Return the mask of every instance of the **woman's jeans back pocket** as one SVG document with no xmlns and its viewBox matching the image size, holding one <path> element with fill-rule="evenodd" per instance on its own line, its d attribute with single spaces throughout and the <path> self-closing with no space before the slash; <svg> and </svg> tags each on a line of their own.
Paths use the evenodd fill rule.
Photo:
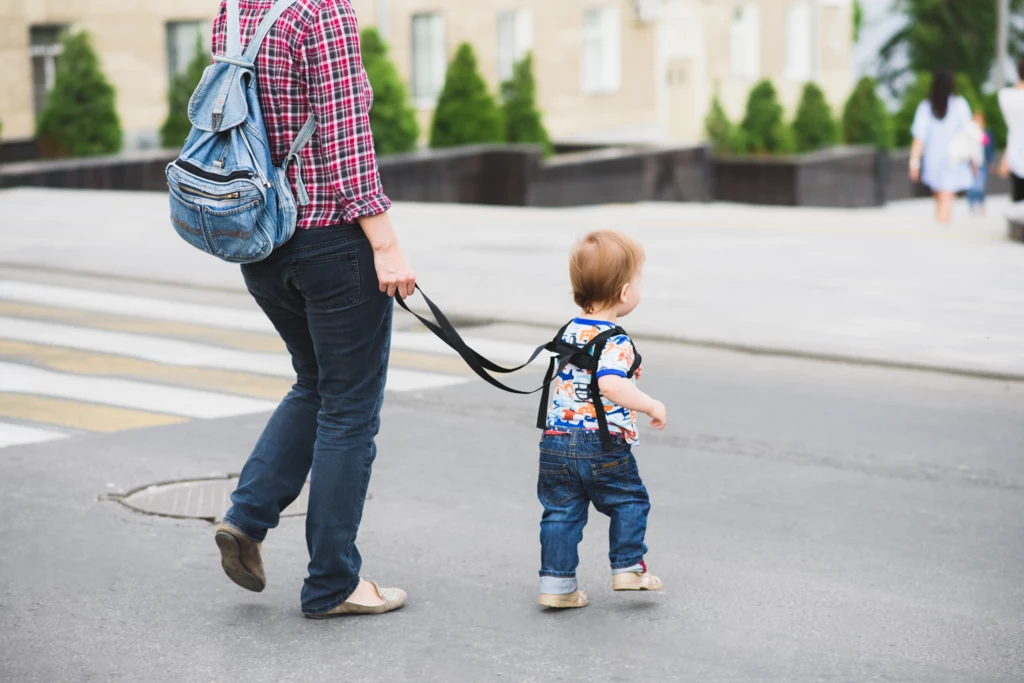
<svg viewBox="0 0 1024 683">
<path fill-rule="evenodd" d="M 296 288 L 306 300 L 310 311 L 315 312 L 335 311 L 351 307 L 359 303 L 361 294 L 359 260 L 359 252 L 354 250 L 289 262 L 289 266 Z"/>
</svg>

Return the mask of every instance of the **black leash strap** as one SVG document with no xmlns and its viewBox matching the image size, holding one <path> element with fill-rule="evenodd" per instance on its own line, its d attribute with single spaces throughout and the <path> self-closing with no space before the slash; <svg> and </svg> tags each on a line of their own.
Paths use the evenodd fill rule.
<svg viewBox="0 0 1024 683">
<path fill-rule="evenodd" d="M 557 357 L 552 356 L 544 384 L 532 390 L 526 391 L 509 387 L 491 376 L 491 372 L 502 374 L 510 374 L 527 367 L 546 351 L 557 352 L 553 342 L 539 346 L 525 363 L 513 368 L 500 366 L 481 355 L 467 345 L 444 314 L 425 294 L 417 284 L 417 288 L 435 319 L 436 323 L 425 318 L 410 309 L 400 294 L 395 297 L 400 306 L 416 318 L 433 333 L 461 356 L 470 368 L 482 379 L 501 390 L 520 395 L 529 395 L 546 390 L 553 378 L 564 370 L 571 359 L 566 356 L 560 364 Z"/>
</svg>

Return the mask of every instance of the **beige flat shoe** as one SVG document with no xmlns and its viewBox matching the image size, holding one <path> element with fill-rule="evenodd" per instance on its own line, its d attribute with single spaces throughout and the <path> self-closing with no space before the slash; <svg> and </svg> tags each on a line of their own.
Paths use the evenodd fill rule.
<svg viewBox="0 0 1024 683">
<path fill-rule="evenodd" d="M 570 594 L 540 594 L 538 603 L 542 606 L 550 608 L 560 609 L 567 608 L 580 608 L 589 605 L 585 592 L 578 590 Z"/>
<path fill-rule="evenodd" d="M 657 577 L 645 572 L 629 572 L 627 573 L 617 574 L 613 575 L 613 590 L 618 591 L 629 591 L 660 590 L 663 586 L 661 580 Z"/>
<path fill-rule="evenodd" d="M 306 614 L 306 618 L 319 619 L 324 619 L 350 615 L 371 615 L 382 614 L 399 609 L 407 603 L 407 594 L 404 590 L 396 588 L 387 588 L 381 589 L 376 582 L 370 581 L 377 593 L 385 603 L 377 606 L 368 606 L 345 602 L 326 613 L 318 614 Z"/>
<path fill-rule="evenodd" d="M 221 552 L 222 566 L 227 576 L 237 585 L 254 592 L 262 592 L 266 585 L 266 578 L 261 556 L 261 544 L 254 542 L 238 529 L 227 523 L 222 522 L 217 528 L 215 534 L 215 541 Z"/>
</svg>

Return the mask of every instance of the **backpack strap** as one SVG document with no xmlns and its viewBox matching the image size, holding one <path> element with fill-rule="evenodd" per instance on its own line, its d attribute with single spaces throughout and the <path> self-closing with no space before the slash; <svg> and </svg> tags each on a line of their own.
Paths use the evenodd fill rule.
<svg viewBox="0 0 1024 683">
<path fill-rule="evenodd" d="M 296 187 L 298 194 L 298 203 L 302 206 L 308 205 L 310 201 L 309 196 L 302 180 L 302 161 L 300 153 L 312 137 L 319 125 L 315 114 L 311 114 L 293 142 L 282 166 L 283 170 L 287 172 L 289 166 L 294 162 L 296 169 Z"/>
<path fill-rule="evenodd" d="M 239 0 L 228 0 L 226 11 L 226 56 L 233 58 L 240 58 L 242 54 L 240 21 Z"/>
</svg>

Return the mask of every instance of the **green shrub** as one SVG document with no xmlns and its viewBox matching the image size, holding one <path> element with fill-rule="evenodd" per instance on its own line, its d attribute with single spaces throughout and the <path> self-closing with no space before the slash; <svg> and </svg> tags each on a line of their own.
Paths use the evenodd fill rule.
<svg viewBox="0 0 1024 683">
<path fill-rule="evenodd" d="M 533 143 L 542 145 L 547 156 L 554 152 L 548 133 L 543 124 L 541 114 L 536 105 L 536 82 L 532 70 L 532 54 L 515 64 L 512 78 L 502 84 L 502 110 L 505 128 L 505 140 L 510 143 Z"/>
<path fill-rule="evenodd" d="M 772 83 L 764 79 L 752 89 L 748 98 L 746 113 L 740 127 L 742 131 L 742 147 L 739 151 L 757 154 L 786 154 L 795 150 L 795 141 L 791 130 L 784 121 L 784 110 L 778 99 L 776 91 Z"/>
<path fill-rule="evenodd" d="M 122 146 L 123 135 L 115 104 L 115 91 L 104 75 L 88 34 L 81 32 L 64 37 L 62 55 L 55 76 L 54 87 L 37 122 L 36 135 L 41 153 L 45 156 L 90 156 L 116 153 Z"/>
<path fill-rule="evenodd" d="M 188 116 L 188 106 L 193 93 L 199 84 L 205 69 L 211 62 L 210 54 L 204 49 L 201 40 L 197 40 L 194 56 L 185 72 L 177 75 L 171 83 L 168 98 L 169 110 L 168 115 L 160 131 L 162 146 L 166 148 L 178 148 L 183 145 L 191 130 L 191 123 Z"/>
<path fill-rule="evenodd" d="M 983 96 L 982 101 L 982 107 L 986 120 L 986 126 L 991 132 L 997 149 L 1005 149 L 1007 143 L 1008 129 L 1001 110 L 998 99 L 998 92 L 992 92 Z"/>
<path fill-rule="evenodd" d="M 736 151 L 733 146 L 736 141 L 736 127 L 729 119 L 718 97 L 716 95 L 711 103 L 711 107 L 704 121 L 705 134 L 712 144 L 714 151 L 718 153 L 732 153 Z"/>
<path fill-rule="evenodd" d="M 393 63 L 388 56 L 387 46 L 376 28 L 368 28 L 361 33 L 361 53 L 365 69 L 374 93 L 373 104 L 369 116 L 375 150 L 380 155 L 408 152 L 416 148 L 420 133 L 420 129 L 415 110 L 409 105 L 406 87 Z"/>
<path fill-rule="evenodd" d="M 932 74 L 927 72 L 919 72 L 916 76 L 914 82 L 904 91 L 899 109 L 893 116 L 896 146 L 902 148 L 909 147 L 912 141 L 911 129 L 917 109 L 921 102 L 928 99 L 932 81 Z M 965 97 L 973 113 L 979 107 L 984 107 L 984 103 L 970 79 L 964 74 L 957 74 L 955 78 L 955 94 Z"/>
<path fill-rule="evenodd" d="M 504 138 L 504 128 L 500 111 L 477 68 L 477 61 L 471 46 L 466 42 L 459 46 L 456 54 L 447 71 L 445 82 L 435 110 L 430 139 L 430 146 L 436 148 L 483 143 L 503 142 Z"/>
<path fill-rule="evenodd" d="M 807 83 L 804 88 L 793 125 L 793 130 L 797 151 L 802 152 L 812 151 L 835 144 L 839 141 L 839 130 L 831 108 L 822 90 L 815 83 Z"/>
<path fill-rule="evenodd" d="M 858 144 L 873 145 L 880 149 L 891 149 L 893 141 L 892 119 L 882 100 L 877 96 L 875 80 L 869 77 L 864 77 L 859 81 L 844 108 L 842 121 L 844 140 L 849 144 Z"/>
</svg>

